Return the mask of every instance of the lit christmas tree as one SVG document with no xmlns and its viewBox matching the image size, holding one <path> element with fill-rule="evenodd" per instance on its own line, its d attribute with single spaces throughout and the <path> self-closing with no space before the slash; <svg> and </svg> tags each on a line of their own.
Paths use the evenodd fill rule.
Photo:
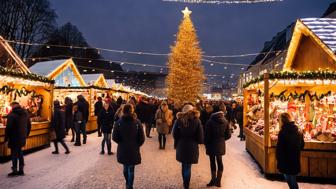
<svg viewBox="0 0 336 189">
<path fill-rule="evenodd" d="M 197 98 L 202 94 L 203 88 L 204 76 L 202 62 L 202 51 L 199 45 L 195 29 L 192 22 L 190 17 L 191 11 L 186 7 L 183 11 L 184 17 L 179 27 L 179 30 L 177 34 L 177 39 L 174 46 L 171 47 L 171 52 L 168 63 L 169 71 L 166 82 L 168 89 L 168 97 L 177 102 L 183 103 L 184 102 L 196 102 Z"/>
</svg>

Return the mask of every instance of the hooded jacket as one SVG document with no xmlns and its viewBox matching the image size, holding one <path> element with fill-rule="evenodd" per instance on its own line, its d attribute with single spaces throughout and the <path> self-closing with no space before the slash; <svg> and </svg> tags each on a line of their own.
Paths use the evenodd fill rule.
<svg viewBox="0 0 336 189">
<path fill-rule="evenodd" d="M 141 163 L 140 145 L 141 147 L 145 140 L 143 128 L 141 123 L 137 118 L 136 120 L 136 115 L 123 115 L 115 124 L 113 131 L 112 137 L 114 141 L 118 144 L 117 149 L 117 161 L 122 164 L 127 165 L 136 165 Z"/>
<path fill-rule="evenodd" d="M 206 154 L 212 156 L 225 155 L 226 149 L 225 145 L 225 141 L 229 139 L 231 136 L 231 131 L 227 120 L 226 120 L 224 112 L 220 111 L 220 112 L 213 113 L 210 118 L 207 122 L 205 126 L 205 134 L 204 132 L 205 138 L 204 142 L 205 144 L 206 150 Z"/>
<path fill-rule="evenodd" d="M 278 136 L 278 140 L 276 148 L 277 167 L 280 172 L 285 174 L 296 175 L 300 172 L 301 168 L 300 163 L 300 158 L 301 150 L 303 149 L 304 145 L 304 141 L 302 133 L 300 132 L 298 128 L 294 123 L 295 122 L 290 122 L 289 124 L 285 124 L 280 131 Z"/>
<path fill-rule="evenodd" d="M 29 135 L 31 128 L 31 123 L 27 111 L 21 107 L 16 107 L 12 109 L 12 111 L 8 114 L 7 119 L 7 123 L 5 131 L 5 141 L 8 141 L 8 147 L 11 148 L 20 148 L 24 147 L 26 143 L 26 139 Z"/>
<path fill-rule="evenodd" d="M 177 119 L 174 124 L 173 133 L 174 141 L 174 145 L 176 149 L 176 160 L 182 163 L 193 164 L 198 163 L 199 155 L 199 149 L 198 145 L 203 143 L 203 131 L 201 122 L 199 118 L 201 114 L 196 110 L 192 110 L 184 113 L 182 112 L 177 113 Z"/>
</svg>

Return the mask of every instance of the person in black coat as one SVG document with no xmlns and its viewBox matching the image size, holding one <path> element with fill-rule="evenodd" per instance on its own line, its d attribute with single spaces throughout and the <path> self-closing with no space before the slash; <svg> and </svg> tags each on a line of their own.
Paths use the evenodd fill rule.
<svg viewBox="0 0 336 189">
<path fill-rule="evenodd" d="M 291 119 L 290 115 L 287 113 L 282 113 L 280 116 L 280 124 L 281 128 L 278 136 L 278 140 L 276 148 L 277 169 L 282 173 L 283 173 L 286 180 L 288 184 L 290 189 L 299 189 L 296 179 L 296 175 L 300 173 L 301 169 L 300 162 L 300 157 L 301 151 L 304 146 L 304 142 L 303 135 L 295 124 Z"/>
<path fill-rule="evenodd" d="M 73 125 L 76 135 L 75 144 L 73 145 L 77 146 L 81 146 L 80 137 L 81 127 L 83 119 L 83 115 L 82 112 L 78 111 L 78 107 L 79 106 L 75 105 L 73 107 Z"/>
<path fill-rule="evenodd" d="M 52 152 L 52 154 L 59 154 L 58 143 L 59 141 L 66 151 L 65 154 L 69 154 L 70 152 L 67 146 L 64 141 L 65 135 L 65 118 L 64 120 L 65 115 L 64 111 L 61 110 L 60 102 L 57 100 L 55 100 L 54 103 L 54 109 L 53 116 L 51 122 L 51 127 L 54 131 L 56 135 L 56 138 L 53 142 L 55 146 L 55 151 Z"/>
<path fill-rule="evenodd" d="M 145 126 L 146 133 L 146 137 L 151 138 L 153 138 L 150 136 L 151 126 L 151 116 L 150 105 L 148 103 L 146 98 L 144 97 L 142 97 L 142 98 L 136 106 L 135 112 L 137 115 L 139 119 Z"/>
<path fill-rule="evenodd" d="M 235 124 L 236 122 L 239 126 L 239 133 L 238 137 L 240 138 L 240 141 L 244 141 L 245 139 L 245 137 L 243 127 L 243 110 L 242 106 L 237 103 L 238 102 L 233 102 L 232 105 L 232 114 L 234 122 Z"/>
<path fill-rule="evenodd" d="M 205 126 L 205 131 L 204 135 L 205 135 L 204 141 L 206 149 L 206 153 L 209 157 L 210 161 L 211 175 L 211 181 L 207 185 L 208 187 L 213 186 L 221 187 L 221 180 L 223 172 L 223 167 L 222 156 L 225 155 L 225 141 L 231 137 L 231 132 L 229 124 L 225 117 L 225 112 L 224 114 L 225 109 L 224 104 L 220 106 L 214 106 L 214 112 Z M 217 177 L 216 174 L 216 161 L 218 166 L 217 173 Z"/>
<path fill-rule="evenodd" d="M 66 97 L 64 101 L 65 103 L 65 123 L 66 131 L 68 132 L 69 128 L 70 130 L 71 128 L 72 136 L 71 142 L 74 142 L 75 136 L 75 131 L 73 125 L 73 101 L 70 99 L 72 98 Z"/>
<path fill-rule="evenodd" d="M 12 149 L 11 150 L 12 166 L 12 172 L 7 175 L 10 177 L 20 175 L 24 175 L 24 160 L 22 148 L 26 145 L 26 140 L 30 133 L 31 127 L 31 123 L 28 114 L 28 112 L 20 106 L 20 104 L 16 102 L 12 102 L 10 106 L 11 106 L 12 110 L 7 116 L 7 122 L 5 132 L 5 142 L 8 142 L 8 148 Z M 17 171 L 17 166 L 19 160 L 19 171 Z"/>
<path fill-rule="evenodd" d="M 78 108 L 78 112 L 79 111 L 81 112 L 83 117 L 83 122 L 82 120 L 80 127 L 81 125 L 81 132 L 83 135 L 83 144 L 86 144 L 87 138 L 86 127 L 87 121 L 88 123 L 89 113 L 89 104 L 85 99 L 83 95 L 78 95 L 77 97 L 77 101 L 78 100 L 76 104 Z"/>
<path fill-rule="evenodd" d="M 198 145 L 203 143 L 203 131 L 201 122 L 199 118 L 201 114 L 191 105 L 185 105 L 182 110 L 182 112 L 177 113 L 177 119 L 174 124 L 173 130 L 174 146 L 176 149 L 176 160 L 182 164 L 182 175 L 184 188 L 187 189 L 189 188 L 189 186 L 191 175 L 191 164 L 198 164 L 199 154 L 199 147 Z"/>
<path fill-rule="evenodd" d="M 101 154 L 105 154 L 104 149 L 105 144 L 106 142 L 108 153 L 108 155 L 112 155 L 113 154 L 111 150 L 112 148 L 111 138 L 114 120 L 114 114 L 113 110 L 108 103 L 104 103 L 103 108 L 99 114 L 98 118 L 98 122 L 101 126 L 101 129 L 103 134 L 102 147 Z"/>
<path fill-rule="evenodd" d="M 117 151 L 117 159 L 119 163 L 123 164 L 123 172 L 126 182 L 126 188 L 129 189 L 133 188 L 134 174 L 134 170 L 135 166 L 141 163 L 140 145 L 141 147 L 145 140 L 145 136 L 141 122 L 137 118 L 136 120 L 136 115 L 134 111 L 133 105 L 129 104 L 125 104 L 122 111 L 123 113 L 122 117 L 116 122 L 113 132 L 113 140 L 118 144 Z"/>
<path fill-rule="evenodd" d="M 103 98 L 99 97 L 98 96 L 97 101 L 94 105 L 94 115 L 97 116 L 97 120 L 98 132 L 98 137 L 101 137 L 102 135 L 102 131 L 101 126 L 99 121 L 99 117 L 100 113 L 103 109 L 103 104 L 102 99 Z"/>
</svg>

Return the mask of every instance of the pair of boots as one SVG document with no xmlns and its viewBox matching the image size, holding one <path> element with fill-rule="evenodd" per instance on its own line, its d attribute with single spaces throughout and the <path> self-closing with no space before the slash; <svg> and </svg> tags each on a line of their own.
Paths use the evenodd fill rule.
<svg viewBox="0 0 336 189">
<path fill-rule="evenodd" d="M 159 135 L 158 139 L 159 137 L 159 149 L 163 149 L 164 151 L 166 144 L 166 136 L 164 135 Z"/>
<path fill-rule="evenodd" d="M 62 146 L 63 146 L 66 151 L 65 150 L 65 154 L 69 154 L 70 153 L 69 149 L 63 140 L 59 141 L 54 140 L 56 141 L 54 141 L 55 151 L 52 152 L 52 154 L 59 154 L 58 143 L 59 142 L 60 142 Z"/>
<path fill-rule="evenodd" d="M 108 154 L 109 155 L 113 155 L 113 153 L 111 149 L 112 149 L 112 144 L 107 144 Z M 105 147 L 104 142 L 102 142 L 102 149 L 100 153 L 102 155 L 106 154 L 105 153 L 104 148 L 104 145 Z"/>
<path fill-rule="evenodd" d="M 24 176 L 24 173 L 23 166 L 20 166 L 19 171 L 17 171 L 17 168 L 13 168 L 12 166 L 12 172 L 8 174 L 8 177 L 23 176 Z"/>
<path fill-rule="evenodd" d="M 217 174 L 217 178 L 216 176 L 216 172 L 214 171 L 212 171 L 211 174 L 212 178 L 211 181 L 207 184 L 207 188 L 208 187 L 214 186 L 221 187 L 221 180 L 223 172 L 224 171 L 218 171 Z"/>
</svg>

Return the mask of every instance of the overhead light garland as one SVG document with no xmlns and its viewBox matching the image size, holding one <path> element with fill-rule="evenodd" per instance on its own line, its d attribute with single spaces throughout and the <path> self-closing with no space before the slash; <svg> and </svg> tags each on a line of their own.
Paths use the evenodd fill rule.
<svg viewBox="0 0 336 189">
<path fill-rule="evenodd" d="M 102 52 L 100 51 L 108 52 L 126 54 L 136 55 L 157 56 L 168 56 L 171 54 L 169 53 L 159 53 L 149 52 L 139 51 L 119 50 L 111 49 L 95 47 L 81 46 L 56 45 L 48 44 L 36 43 L 24 42 L 12 40 L 5 40 L 6 42 L 16 44 L 34 46 L 39 46 L 44 47 L 50 49 L 53 47 L 59 48 L 80 49 L 85 50 L 89 49 L 93 49 L 100 53 Z M 252 56 L 257 56 L 263 54 L 274 53 L 278 53 L 286 51 L 284 50 L 279 50 L 275 51 L 263 52 L 250 53 L 246 53 L 230 55 L 202 55 L 202 57 L 207 58 L 238 58 Z"/>
<path fill-rule="evenodd" d="M 164 2 L 171 2 L 182 3 L 199 4 L 246 4 L 263 3 L 281 2 L 284 0 L 161 0 Z"/>
</svg>

